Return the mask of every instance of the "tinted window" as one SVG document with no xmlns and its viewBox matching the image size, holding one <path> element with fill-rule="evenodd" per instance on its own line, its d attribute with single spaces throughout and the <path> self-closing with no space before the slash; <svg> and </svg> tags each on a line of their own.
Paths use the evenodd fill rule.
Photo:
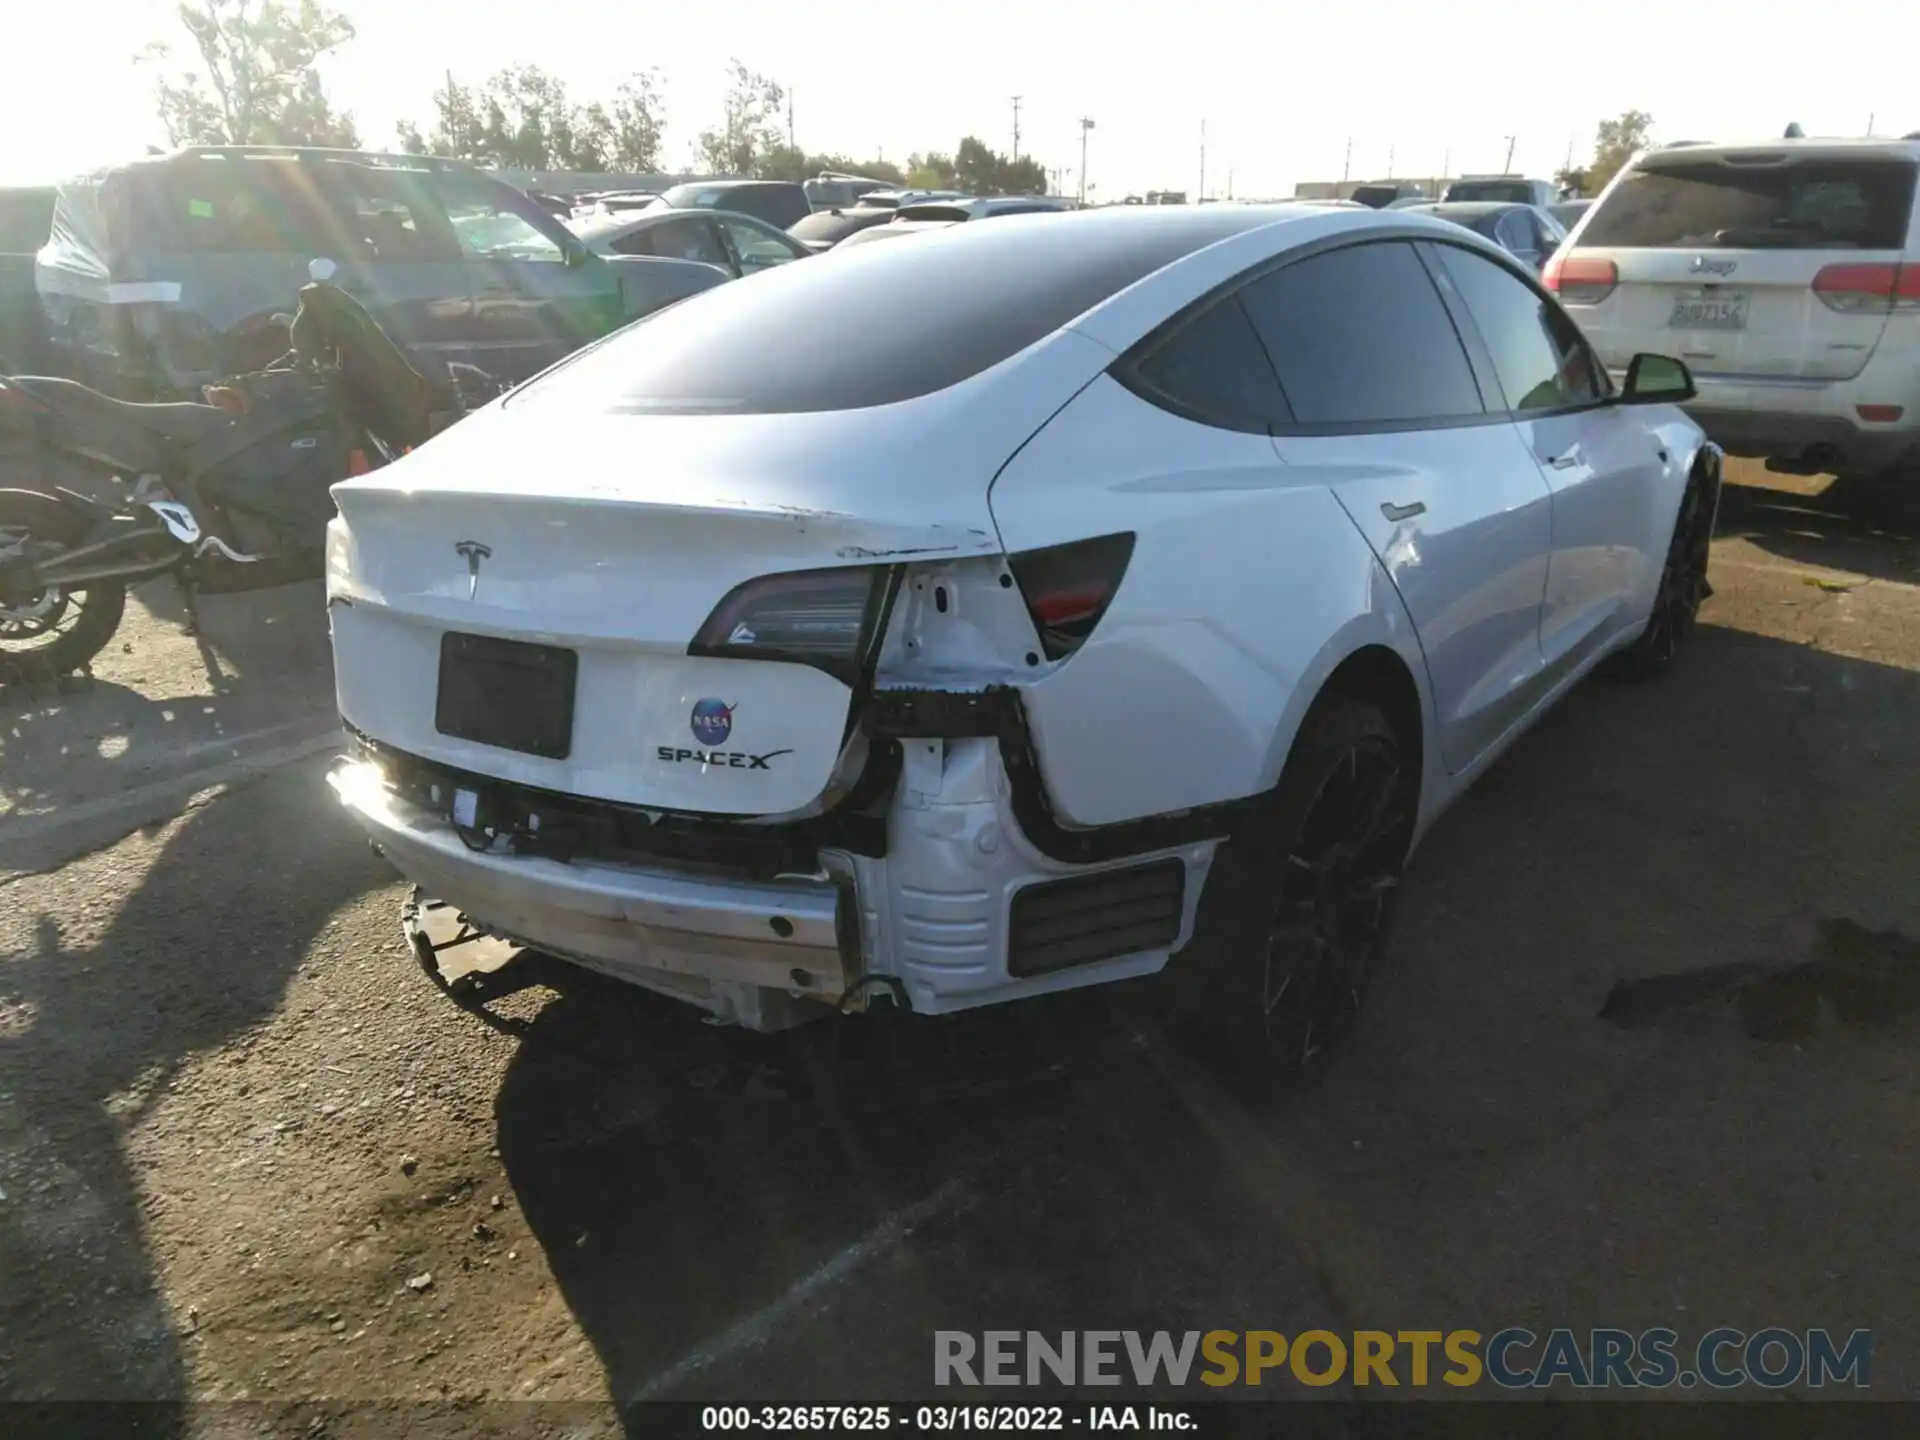
<svg viewBox="0 0 1920 1440">
<path fill-rule="evenodd" d="M 265 253 L 319 256 L 338 246 L 335 238 L 348 223 L 339 215 L 315 178 L 314 169 L 295 160 L 230 157 L 193 158 L 169 163 L 137 166 L 110 175 L 103 184 L 102 201 L 115 242 L 134 254 L 220 253 Z"/>
<path fill-rule="evenodd" d="M 742 218 L 722 215 L 717 218 L 736 254 L 742 269 L 759 269 L 786 263 L 800 256 L 801 248 L 782 233 L 769 227 L 753 224 Z"/>
<path fill-rule="evenodd" d="M 1537 249 L 1527 212 L 1515 210 L 1499 213 L 1495 228 L 1494 237 L 1501 246 L 1511 252 Z"/>
<path fill-rule="evenodd" d="M 1269 360 L 1237 296 L 1227 296 L 1152 343 L 1123 372 L 1123 380 L 1145 399 L 1193 419 L 1228 428 L 1265 433 L 1270 425 L 1283 423 L 1290 417 Z"/>
<path fill-rule="evenodd" d="M 1495 181 L 1456 182 L 1446 191 L 1447 201 L 1476 202 L 1527 203 L 1534 199 L 1533 187 L 1525 181 Z"/>
<path fill-rule="evenodd" d="M 651 222 L 641 227 L 613 246 L 617 253 L 693 260 L 732 269 L 732 263 L 707 217 L 702 215 Z"/>
<path fill-rule="evenodd" d="M 649 413 L 789 413 L 872 406 L 905 400 L 956 384 L 1040 340 L 1127 286 L 1197 248 L 1266 222 L 1259 210 L 1224 207 L 1088 211 L 1033 225 L 962 225 L 921 233 L 910 244 L 840 245 L 829 260 L 777 267 L 746 285 L 720 285 L 622 331 L 554 368 L 507 403 L 524 404 L 553 396 L 592 409 Z M 821 336 L 858 335 L 858 344 L 821 344 Z M 856 238 L 884 236 L 891 226 L 880 226 Z"/>
<path fill-rule="evenodd" d="M 812 206 L 803 187 L 797 183 L 767 182 L 735 185 L 720 185 L 693 183 L 672 187 L 660 197 L 672 208 L 726 209 L 748 214 L 782 228 L 811 214 Z"/>
<path fill-rule="evenodd" d="M 1433 251 L 1467 307 L 1486 346 L 1510 408 L 1517 411 L 1545 410 L 1593 402 L 1602 395 L 1589 352 L 1571 321 L 1554 304 L 1492 261 L 1454 246 L 1434 246 Z"/>
<path fill-rule="evenodd" d="M 1240 295 L 1277 372 L 1280 384 L 1297 423 L 1306 426 L 1355 426 L 1411 423 L 1479 415 L 1485 412 L 1464 350 L 1432 282 L 1410 244 L 1391 242 L 1356 246 L 1323 254 L 1283 268 L 1248 285 Z"/>
<path fill-rule="evenodd" d="M 1896 249 L 1904 247 L 1915 186 L 1915 167 L 1909 163 L 1861 161 L 1811 161 L 1762 168 L 1717 164 L 1664 164 L 1625 175 L 1589 218 L 1583 245 L 1652 248 L 1833 248 Z"/>
<path fill-rule="evenodd" d="M 872 225 L 886 222 L 893 215 L 890 209 L 871 207 L 865 210 L 848 212 L 821 211 L 804 218 L 789 228 L 788 233 L 795 238 L 803 241 L 837 243 L 858 231 Z"/>
<path fill-rule="evenodd" d="M 382 171 L 350 164 L 329 164 L 311 167 L 333 195 L 342 229 L 335 241 L 321 252 L 337 259 L 355 258 L 380 262 L 456 262 L 470 237 L 454 224 L 417 172 Z"/>
<path fill-rule="evenodd" d="M 918 220 L 963 222 L 968 220 L 973 213 L 971 207 L 964 204 L 940 203 L 921 203 L 902 206 L 896 212 L 897 218 L 904 220 Z"/>
<path fill-rule="evenodd" d="M 0 190 L 0 253 L 33 253 L 48 242 L 57 193 L 53 187 Z"/>
</svg>

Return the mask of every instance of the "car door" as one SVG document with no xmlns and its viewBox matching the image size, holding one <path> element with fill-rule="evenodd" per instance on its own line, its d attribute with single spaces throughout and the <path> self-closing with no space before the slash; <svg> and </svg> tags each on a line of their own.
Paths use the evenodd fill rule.
<svg viewBox="0 0 1920 1440">
<path fill-rule="evenodd" d="M 664 218 L 652 218 L 612 245 L 618 253 L 689 260 L 718 266 L 737 279 L 742 273 L 715 226 L 711 213 L 703 210 L 683 213 Z"/>
<path fill-rule="evenodd" d="M 409 354 L 441 361 L 466 358 L 473 318 L 473 299 L 467 268 L 443 206 L 425 187 L 419 172 L 391 171 L 349 161 L 312 161 L 305 170 L 314 177 L 313 194 L 329 206 L 328 241 L 317 253 L 336 262 L 333 283 L 356 297 L 386 333 Z"/>
<path fill-rule="evenodd" d="M 1327 483 L 1369 542 L 1405 602 L 1427 660 L 1445 762 L 1455 772 L 1468 766 L 1529 710 L 1542 691 L 1538 625 L 1552 536 L 1550 490 L 1498 400 L 1486 395 L 1425 264 L 1410 241 L 1383 241 L 1346 246 L 1293 262 L 1246 286 L 1240 296 L 1274 364 L 1294 419 L 1275 428 L 1274 445 L 1285 461 Z"/>
<path fill-rule="evenodd" d="M 745 216 L 717 213 L 714 220 L 731 254 L 734 267 L 741 276 L 760 272 L 807 256 L 806 248 L 771 226 Z"/>
<path fill-rule="evenodd" d="M 1436 244 L 1428 251 L 1470 342 L 1477 341 L 1494 373 L 1502 398 L 1552 494 L 1552 551 L 1541 615 L 1541 646 L 1544 662 L 1555 676 L 1579 663 L 1644 609 L 1664 554 L 1657 553 L 1666 458 L 1637 415 L 1612 403 L 1607 375 L 1574 324 L 1550 297 L 1492 258 L 1459 246 Z"/>
<path fill-rule="evenodd" d="M 614 273 L 573 234 L 511 187 L 477 174 L 445 172 L 435 177 L 472 280 L 474 331 L 480 346 L 474 361 L 508 383 L 518 383 L 615 327 L 624 316 L 620 285 Z"/>
</svg>

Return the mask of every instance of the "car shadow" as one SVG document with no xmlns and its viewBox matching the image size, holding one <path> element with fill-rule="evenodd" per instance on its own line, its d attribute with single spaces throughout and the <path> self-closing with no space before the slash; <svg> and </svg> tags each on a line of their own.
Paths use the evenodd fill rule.
<svg viewBox="0 0 1920 1440">
<path fill-rule="evenodd" d="M 130 1168 L 125 1142 L 189 1056 L 218 1046 L 274 1012 L 314 936 L 341 907 L 391 877 L 362 845 L 313 846 L 311 817 L 317 779 L 311 767 L 297 767 L 259 781 L 246 805 L 212 804 L 190 813 L 167 838 L 128 898 L 97 933 L 90 933 L 91 901 L 20 918 L 10 929 L 23 940 L 0 959 L 0 1165 L 8 1198 L 0 1215 L 0 1401 L 89 1400 L 183 1401 L 189 1380 L 179 1337 L 145 1245 L 149 1204 Z M 177 1418 L 156 1406 L 118 1415 L 125 1433 L 166 1433 Z M 259 914 L 254 878 L 296 873 L 301 884 L 274 889 L 286 902 L 271 915 Z M 85 897 L 85 879 L 68 870 L 57 893 Z M 158 968 L 146 962 L 157 953 L 192 958 L 191 964 Z M 17 907 L 28 890 L 31 880 L 5 892 Z M 115 868 L 143 860 L 116 856 Z"/>
<path fill-rule="evenodd" d="M 1735 482 L 1723 487 L 1716 534 L 1742 538 L 1768 552 L 1794 562 L 1909 584 L 1920 581 L 1920 503 L 1903 510 L 1883 503 L 1880 492 L 1848 477 L 1839 477 L 1817 496 Z"/>
<path fill-rule="evenodd" d="M 173 772 L 212 767 L 250 747 L 272 747 L 323 731 L 332 719 L 331 667 L 324 615 L 317 586 L 302 585 L 203 600 L 203 632 L 196 640 L 142 626 L 135 640 L 120 641 L 97 663 L 93 677 L 0 688 L 0 842 L 8 820 L 55 814 L 71 806 L 120 794 Z M 172 588 L 164 585 L 140 587 L 133 605 L 165 622 L 179 614 Z"/>
<path fill-rule="evenodd" d="M 1608 1324 L 1607 1314 L 1666 1312 L 1661 1268 L 1630 1276 L 1590 1249 L 1596 1208 L 1643 1227 L 1635 1244 L 1685 1256 L 1739 1302 L 1763 1255 L 1794 1244 L 1807 1201 L 1769 1169 L 1765 1122 L 1728 1106 L 1785 1104 L 1779 1094 L 1724 1084 L 1725 1068 L 1771 1037 L 1739 1023 L 1741 1000 L 1713 973 L 1682 1003 L 1736 1014 L 1706 1028 L 1622 1024 L 1615 986 L 1736 961 L 1779 966 L 1805 994 L 1833 988 L 1818 937 L 1854 928 L 1880 937 L 1869 967 L 1908 964 L 1920 794 L 1920 675 L 1709 624 L 1678 672 L 1643 686 L 1594 681 L 1559 707 L 1441 821 L 1410 869 L 1388 971 L 1354 1048 L 1319 1089 L 1255 1112 L 1230 1099 L 1156 1021 L 1152 981 L 935 1019 L 865 1017 L 768 1037 L 712 1028 L 673 1003 L 586 978 L 536 1014 L 495 1101 L 498 1149 L 525 1216 L 619 1403 L 955 1398 L 932 1380 L 936 1330 L 1201 1330 L 1256 1322 L 1279 1331 L 1434 1323 L 1444 1314 L 1534 1315 L 1542 1296 L 1583 1297 L 1606 1274 L 1606 1314 L 1566 1299 L 1549 1324 Z M 1781 1207 L 1720 1233 L 1669 1227 L 1660 1178 L 1707 1158 L 1732 1193 L 1781 1193 Z M 1844 1050 L 1882 1032 L 1843 1025 L 1832 1083 L 1788 1075 L 1810 1150 L 1859 1148 Z M 1896 1245 L 1868 1187 L 1847 1202 L 1815 1186 L 1826 1222 Z M 1767 1282 L 1809 1314 L 1835 1303 L 1813 1280 Z M 1912 979 L 1883 980 L 1904 999 Z"/>
</svg>

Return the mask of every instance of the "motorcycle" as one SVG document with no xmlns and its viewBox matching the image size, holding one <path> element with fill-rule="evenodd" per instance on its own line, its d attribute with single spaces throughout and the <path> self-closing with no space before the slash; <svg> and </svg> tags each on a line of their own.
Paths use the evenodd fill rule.
<svg viewBox="0 0 1920 1440">
<path fill-rule="evenodd" d="M 117 400 L 68 379 L 0 376 L 0 440 L 25 445 L 96 483 L 91 494 L 60 484 L 43 491 L 0 487 L 0 679 L 57 679 L 85 666 L 107 645 L 120 624 L 129 585 L 169 574 L 180 588 L 189 634 L 198 628 L 198 594 L 262 588 L 321 573 L 333 483 L 387 463 L 498 394 L 503 387 L 476 367 L 452 363 L 443 379 L 424 376 L 350 295 L 331 284 L 333 266 L 317 259 L 287 325 L 290 350 L 270 367 L 205 388 L 205 403 L 140 404 Z"/>
</svg>

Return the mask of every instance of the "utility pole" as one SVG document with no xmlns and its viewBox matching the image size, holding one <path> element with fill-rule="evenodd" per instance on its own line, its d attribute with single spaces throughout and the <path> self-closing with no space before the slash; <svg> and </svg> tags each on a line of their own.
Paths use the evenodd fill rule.
<svg viewBox="0 0 1920 1440">
<path fill-rule="evenodd" d="M 1443 152 L 1443 173 L 1441 177 L 1443 182 L 1450 178 L 1450 147 Z"/>
<path fill-rule="evenodd" d="M 1869 138 L 1873 136 L 1876 117 L 1876 113 L 1870 113 L 1866 134 Z"/>
<path fill-rule="evenodd" d="M 1563 173 L 1572 171 L 1573 162 L 1575 138 L 1571 133 L 1569 137 Z"/>
<path fill-rule="evenodd" d="M 1352 142 L 1350 134 L 1346 143 L 1345 157 L 1343 161 L 1342 186 L 1347 183 L 1350 173 L 1351 149 Z"/>
<path fill-rule="evenodd" d="M 1512 159 L 1518 136 L 1507 136 L 1509 143 L 1506 158 L 1501 174 L 1511 174 Z"/>
<path fill-rule="evenodd" d="M 1391 181 L 1395 176 L 1395 162 L 1396 150 L 1394 146 L 1390 144 L 1389 157 L 1389 161 L 1386 178 Z"/>
<path fill-rule="evenodd" d="M 1206 123 L 1204 119 L 1200 122 L 1200 176 L 1196 202 L 1204 204 L 1206 188 Z"/>
<path fill-rule="evenodd" d="M 1017 95 L 1012 97 L 1013 125 L 1012 162 L 1017 164 L 1019 159 L 1020 131 L 1020 112 L 1022 97 Z"/>
<path fill-rule="evenodd" d="M 1082 117 L 1080 121 L 1081 141 L 1081 163 L 1079 177 L 1079 202 L 1084 204 L 1087 190 L 1087 135 L 1096 123 L 1090 118 Z"/>
<path fill-rule="evenodd" d="M 1228 192 L 1226 199 L 1230 202 L 1234 199 L 1233 176 L 1233 169 L 1230 165 L 1229 169 L 1227 186 Z"/>
<path fill-rule="evenodd" d="M 794 92 L 789 89 L 787 93 L 787 115 L 789 135 L 789 148 L 797 151 L 798 147 L 795 138 L 794 109 Z"/>
</svg>

